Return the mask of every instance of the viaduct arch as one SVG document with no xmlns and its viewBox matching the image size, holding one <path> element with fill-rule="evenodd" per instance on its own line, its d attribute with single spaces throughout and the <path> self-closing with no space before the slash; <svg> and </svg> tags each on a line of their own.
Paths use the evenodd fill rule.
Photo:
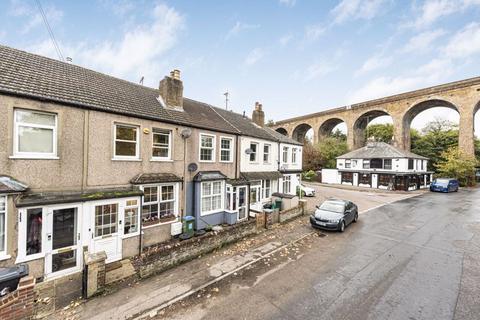
<svg viewBox="0 0 480 320">
<path fill-rule="evenodd" d="M 273 126 L 275 130 L 302 142 L 302 136 L 309 128 L 313 128 L 314 133 L 314 141 L 318 141 L 328 134 L 339 122 L 345 122 L 347 127 L 347 142 L 350 149 L 355 149 L 365 145 L 365 131 L 368 123 L 377 117 L 387 115 L 392 117 L 394 129 L 394 145 L 405 150 L 410 150 L 410 126 L 413 119 L 421 112 L 434 107 L 446 107 L 457 111 L 460 115 L 459 128 L 459 146 L 467 154 L 474 155 L 474 115 L 480 108 L 480 77 L 472 78 L 386 97 L 297 117 L 276 122 Z"/>
</svg>

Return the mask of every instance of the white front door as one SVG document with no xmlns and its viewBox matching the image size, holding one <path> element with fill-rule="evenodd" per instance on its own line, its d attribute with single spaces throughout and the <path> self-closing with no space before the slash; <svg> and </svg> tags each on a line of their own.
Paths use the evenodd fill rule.
<svg viewBox="0 0 480 320">
<path fill-rule="evenodd" d="M 81 219 L 82 205 L 66 205 L 45 208 L 47 212 L 46 237 L 45 273 L 47 278 L 50 278 L 80 271 L 82 267 L 81 236 Z"/>
<path fill-rule="evenodd" d="M 245 186 L 240 186 L 242 187 L 237 187 L 237 197 L 236 197 L 238 213 L 238 221 L 240 221 L 244 220 L 248 217 L 247 202 L 247 187 Z"/>
<path fill-rule="evenodd" d="M 107 255 L 106 263 L 109 263 L 122 259 L 122 240 L 121 236 L 122 232 L 122 224 L 124 213 L 124 208 L 119 202 L 111 201 L 92 205 L 91 212 L 90 211 L 92 230 L 92 238 L 90 252 L 96 252 L 104 251 Z"/>
</svg>

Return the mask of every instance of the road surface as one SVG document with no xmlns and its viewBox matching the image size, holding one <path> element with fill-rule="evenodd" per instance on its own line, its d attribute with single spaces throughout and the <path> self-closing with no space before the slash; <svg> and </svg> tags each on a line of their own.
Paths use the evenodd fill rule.
<svg viewBox="0 0 480 320">
<path fill-rule="evenodd" d="M 384 206 L 361 215 L 358 223 L 350 226 L 343 234 L 326 232 L 327 236 L 309 238 L 307 242 L 277 256 L 261 262 L 198 295 L 162 311 L 157 317 L 164 319 L 404 319 L 480 319 L 480 188 L 449 194 L 436 194 L 430 193 Z"/>
</svg>

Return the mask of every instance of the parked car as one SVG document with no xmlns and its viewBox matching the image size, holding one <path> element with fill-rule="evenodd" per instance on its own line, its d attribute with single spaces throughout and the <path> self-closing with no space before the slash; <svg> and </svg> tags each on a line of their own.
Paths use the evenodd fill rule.
<svg viewBox="0 0 480 320">
<path fill-rule="evenodd" d="M 300 184 L 299 188 L 299 192 L 301 192 L 301 196 L 310 197 L 314 197 L 315 195 L 315 189 L 314 189 L 310 187 L 305 186 L 304 184 Z"/>
<path fill-rule="evenodd" d="M 459 184 L 458 180 L 454 179 L 446 178 L 436 178 L 430 185 L 430 191 L 435 192 L 447 192 L 445 193 L 452 192 L 457 192 L 459 188 Z"/>
<path fill-rule="evenodd" d="M 358 222 L 358 206 L 351 202 L 346 200 L 327 200 L 317 207 L 315 213 L 310 216 L 310 222 L 313 228 L 317 228 L 331 230 L 337 230 L 342 232 L 346 229 L 344 228 L 353 222 Z"/>
</svg>

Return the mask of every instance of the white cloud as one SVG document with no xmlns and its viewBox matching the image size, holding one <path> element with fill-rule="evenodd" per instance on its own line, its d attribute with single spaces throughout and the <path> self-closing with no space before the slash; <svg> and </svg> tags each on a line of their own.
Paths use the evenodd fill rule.
<svg viewBox="0 0 480 320">
<path fill-rule="evenodd" d="M 427 0 L 418 8 L 414 8 L 415 11 L 420 11 L 420 15 L 417 17 L 413 23 L 407 23 L 407 26 L 418 28 L 426 27 L 436 22 L 439 18 L 443 17 L 459 12 L 463 11 L 471 7 L 480 5 L 480 0 Z"/>
<path fill-rule="evenodd" d="M 235 36 L 236 36 L 242 32 L 248 30 L 259 28 L 259 25 L 248 24 L 238 21 L 237 21 L 233 27 L 228 31 L 225 37 L 225 40 L 227 40 Z"/>
<path fill-rule="evenodd" d="M 295 6 L 296 2 L 296 0 L 279 0 L 279 3 L 282 5 L 289 7 L 291 7 Z"/>
<path fill-rule="evenodd" d="M 159 4 L 154 7 L 151 14 L 152 22 L 139 25 L 123 34 L 119 41 L 106 41 L 96 44 L 85 42 L 73 45 L 60 44 L 65 56 L 73 57 L 73 63 L 115 76 L 123 78 L 132 78 L 136 81 L 145 75 L 146 83 L 157 85 L 162 62 L 161 56 L 176 44 L 179 31 L 184 28 L 184 18 L 174 9 L 163 4 Z M 47 40 L 31 46 L 28 50 L 44 55 L 56 58 L 55 52 L 50 42 Z"/>
<path fill-rule="evenodd" d="M 385 9 L 387 4 L 389 4 L 390 0 L 342 0 L 331 12 L 334 18 L 334 24 L 340 24 L 350 19 L 361 19 L 368 20 L 372 19 L 381 13 L 382 10 Z"/>
<path fill-rule="evenodd" d="M 130 0 L 100 0 L 101 3 L 115 14 L 119 16 L 124 16 L 127 14 L 132 12 L 135 8 L 135 3 Z"/>
<path fill-rule="evenodd" d="M 355 74 L 356 76 L 360 75 L 379 69 L 384 68 L 388 66 L 392 63 L 393 60 L 391 56 L 385 56 L 381 54 L 376 54 L 365 61 L 361 68 L 357 70 Z"/>
<path fill-rule="evenodd" d="M 20 32 L 24 34 L 29 32 L 33 29 L 39 27 L 43 23 L 43 19 L 41 15 L 37 6 L 30 6 L 27 2 L 20 0 L 11 0 L 9 10 L 9 14 L 15 17 L 25 18 L 25 22 Z M 43 7 L 45 14 L 50 25 L 54 24 L 62 20 L 63 16 L 63 11 L 59 10 L 53 5 L 49 5 Z"/>
<path fill-rule="evenodd" d="M 293 34 L 289 33 L 284 35 L 279 39 L 279 43 L 283 46 L 286 46 L 293 38 Z"/>
<path fill-rule="evenodd" d="M 244 64 L 247 66 L 251 66 L 255 64 L 263 58 L 266 54 L 265 50 L 264 50 L 260 48 L 256 48 L 249 52 L 249 53 L 246 58 L 245 57 Z"/>
<path fill-rule="evenodd" d="M 445 30 L 439 29 L 437 30 L 427 31 L 419 34 L 409 39 L 408 43 L 405 46 L 402 51 L 404 53 L 420 53 L 425 52 L 430 50 L 432 43 L 442 36 L 446 34 Z"/>
<path fill-rule="evenodd" d="M 318 61 L 308 66 L 304 80 L 308 81 L 312 80 L 316 78 L 322 77 L 332 72 L 337 69 L 337 66 L 331 63 L 324 61 Z"/>
<path fill-rule="evenodd" d="M 480 53 L 480 23 L 471 23 L 465 27 L 453 36 L 448 43 L 444 50 L 446 55 L 453 58 L 465 58 L 472 55 Z"/>
<path fill-rule="evenodd" d="M 305 27 L 305 39 L 310 42 L 312 42 L 316 40 L 322 35 L 325 33 L 326 29 L 326 28 L 320 25 L 310 25 Z"/>
</svg>

